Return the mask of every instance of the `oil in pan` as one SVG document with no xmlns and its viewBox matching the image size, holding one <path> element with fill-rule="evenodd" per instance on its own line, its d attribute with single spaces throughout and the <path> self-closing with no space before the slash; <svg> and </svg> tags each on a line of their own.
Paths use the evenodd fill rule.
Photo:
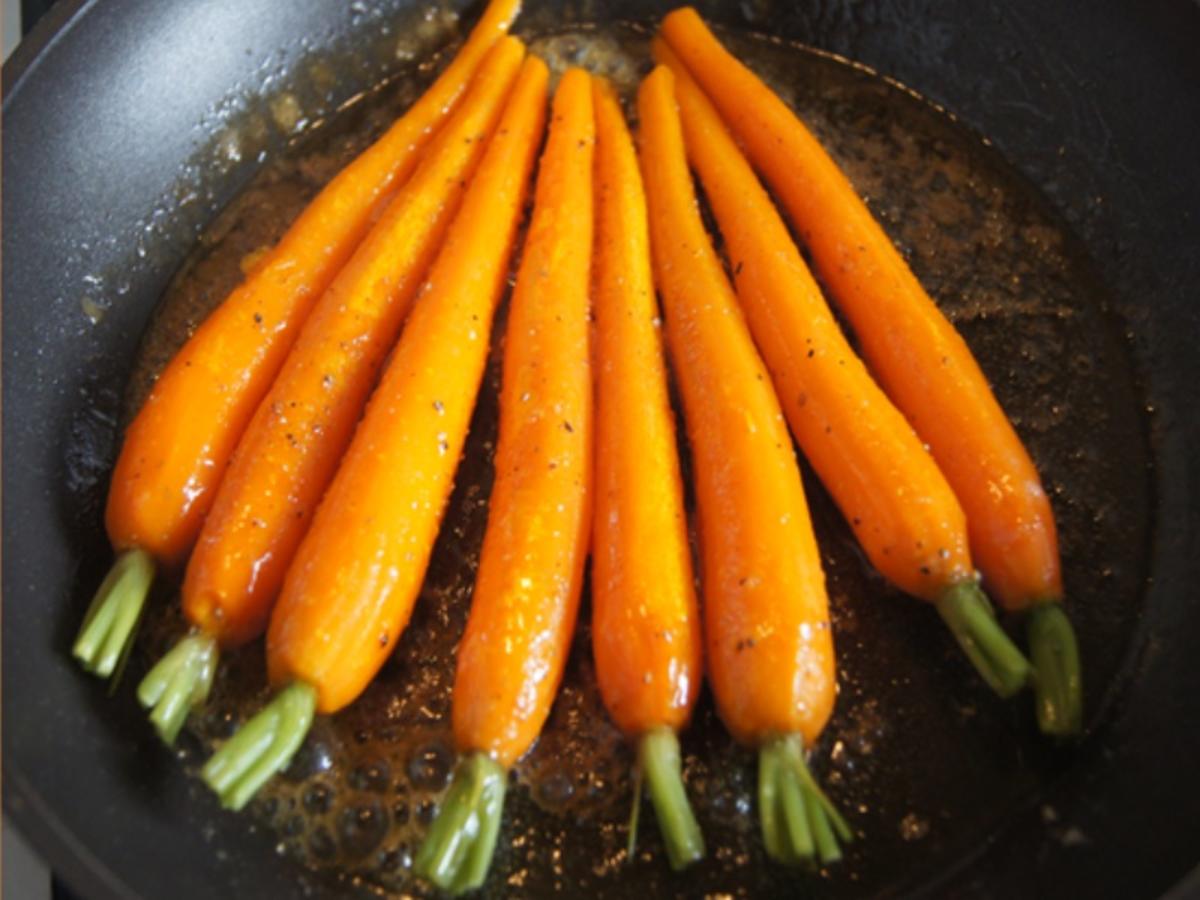
<svg viewBox="0 0 1200 900">
<path fill-rule="evenodd" d="M 488 894 L 626 897 L 634 880 L 641 896 L 777 896 L 811 887 L 832 898 L 919 887 L 970 856 L 1061 769 L 1067 757 L 1038 735 L 1028 697 L 1002 703 L 981 684 L 928 608 L 893 591 L 871 572 L 838 512 L 808 469 L 806 483 L 826 567 L 836 632 L 840 690 L 835 713 L 813 758 L 817 773 L 860 837 L 838 867 L 806 874 L 768 864 L 758 835 L 753 754 L 731 742 L 705 694 L 683 741 L 685 779 L 709 847 L 708 859 L 680 875 L 669 872 L 655 828 L 642 826 L 635 860 L 625 858 L 632 753 L 603 713 L 592 671 L 587 594 L 563 689 L 539 744 L 518 764 Z M 731 49 L 767 78 L 832 152 L 971 347 L 1038 464 L 1058 518 L 1067 594 L 1085 666 L 1086 708 L 1094 720 L 1102 717 L 1119 687 L 1146 575 L 1149 511 L 1148 452 L 1133 375 L 1084 254 L 1045 200 L 980 137 L 908 90 L 844 60 L 760 37 L 723 32 Z M 277 835 L 277 851 L 303 865 L 386 892 L 412 890 L 411 861 L 451 774 L 449 699 L 455 648 L 464 626 L 486 517 L 496 431 L 503 307 L 493 337 L 493 352 L 454 493 L 414 617 L 392 659 L 360 700 L 332 719 L 320 719 L 288 772 L 265 789 L 247 814 Z M 204 315 L 240 278 L 243 259 L 274 239 L 323 183 L 394 116 L 398 97 L 394 85 L 333 118 L 260 174 L 209 229 L 173 283 L 145 339 L 125 409 L 135 410 L 154 374 Z M 614 24 L 529 37 L 531 49 L 556 67 L 579 63 L 609 76 L 627 93 L 649 66 L 648 31 L 635 25 Z M 227 657 L 206 713 L 194 717 L 182 742 L 184 763 L 192 768 L 265 698 L 262 648 L 256 644 Z M 154 659 L 184 627 L 172 604 L 155 604 L 139 646 L 145 660 Z M 1046 823 L 1063 842 L 1085 839 L 1047 810 Z"/>
</svg>

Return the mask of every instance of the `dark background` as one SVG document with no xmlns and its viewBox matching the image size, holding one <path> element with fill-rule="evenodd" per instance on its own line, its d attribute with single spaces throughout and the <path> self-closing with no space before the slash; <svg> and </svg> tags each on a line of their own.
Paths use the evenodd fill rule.
<svg viewBox="0 0 1200 900">
<path fill-rule="evenodd" d="M 22 0 L 21 4 L 22 24 L 22 32 L 27 35 L 43 14 L 53 5 L 51 0 Z"/>
</svg>

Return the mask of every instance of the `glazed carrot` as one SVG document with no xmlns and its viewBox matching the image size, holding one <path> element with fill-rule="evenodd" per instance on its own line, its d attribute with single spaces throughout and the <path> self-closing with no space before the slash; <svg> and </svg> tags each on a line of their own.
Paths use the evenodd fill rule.
<svg viewBox="0 0 1200 900">
<path fill-rule="evenodd" d="M 1054 515 L 1031 459 L 997 401 L 969 348 L 923 288 L 844 174 L 795 115 L 770 89 L 722 47 L 693 10 L 684 8 L 665 17 L 661 33 L 718 108 L 750 158 L 781 199 L 831 293 L 853 326 L 872 371 L 930 449 L 966 512 L 971 548 L 990 593 L 1009 611 L 1031 612 L 1030 629 L 1040 723 L 1047 732 L 1071 732 L 1080 724 L 1080 686 L 1075 638 L 1059 603 L 1063 595 Z"/>
<path fill-rule="evenodd" d="M 1025 686 L 1029 666 L 998 624 L 979 586 L 969 551 L 965 516 L 948 482 L 909 424 L 874 381 L 841 332 L 778 212 L 706 97 L 667 47 L 655 38 L 654 55 L 673 70 L 689 158 L 699 174 L 723 235 L 743 310 L 768 367 L 793 434 L 836 502 L 873 565 L 902 591 L 933 602 L 987 682 L 1005 697 Z"/>
<path fill-rule="evenodd" d="M 240 808 L 273 773 L 284 766 L 302 741 L 314 712 L 331 713 L 355 700 L 385 662 L 406 625 L 421 586 L 459 460 L 486 363 L 490 323 L 503 287 L 529 178 L 544 125 L 547 72 L 542 62 L 529 57 L 524 63 L 502 119 L 380 383 L 290 570 L 272 617 L 267 639 L 268 671 L 280 694 L 207 762 L 202 774 L 227 807 Z"/>
<path fill-rule="evenodd" d="M 709 677 L 721 718 L 737 740 L 760 749 L 759 793 L 761 818 L 768 854 L 781 861 L 836 860 L 840 855 L 834 831 L 847 841 L 850 833 L 805 769 L 800 747 L 814 743 L 831 713 L 835 694 L 835 664 L 824 578 L 798 467 L 777 398 L 700 217 L 687 163 L 670 70 L 660 65 L 641 85 L 638 98 L 641 160 L 647 191 L 654 270 L 666 313 L 667 341 L 682 400 L 695 473 L 701 540 L 706 655 Z"/>
<path fill-rule="evenodd" d="M 465 756 L 415 862 L 414 870 L 439 886 L 457 892 L 478 887 L 486 876 L 499 827 L 508 768 L 533 744 L 544 722 L 558 688 L 574 630 L 591 522 L 592 387 L 589 360 L 589 280 L 592 239 L 594 126 L 591 81 L 584 71 L 572 68 L 563 75 L 553 101 L 551 130 L 540 164 L 533 213 L 508 317 L 494 486 L 469 620 L 459 649 L 452 708 L 455 743 Z"/>
<path fill-rule="evenodd" d="M 636 154 L 618 99 L 607 84 L 597 78 L 594 91 L 597 138 L 596 161 L 596 235 L 594 272 L 596 409 L 595 500 L 592 549 L 593 647 L 599 688 L 607 710 L 624 733 L 638 740 L 638 767 L 646 776 L 672 866 L 678 869 L 704 855 L 703 841 L 687 800 L 680 773 L 677 731 L 688 722 L 701 680 L 701 638 L 676 441 L 651 268 L 645 197 Z"/>
<path fill-rule="evenodd" d="M 489 48 L 505 33 L 519 11 L 519 0 L 492 0 L 471 35 L 447 69 L 403 117 L 324 188 L 246 278 L 205 321 L 163 371 L 140 412 L 128 428 L 112 478 L 106 513 L 108 535 L 120 558 L 90 606 L 73 651 L 85 669 L 103 677 L 110 676 L 128 648 L 154 573 L 155 560 L 172 567 L 180 563 L 194 542 L 237 441 L 272 382 L 310 310 L 365 235 L 377 210 L 413 170 L 423 149 L 451 111 Z"/>
<path fill-rule="evenodd" d="M 190 559 L 182 589 L 183 611 L 194 630 L 148 674 L 138 692 L 164 739 L 171 742 L 192 707 L 205 702 L 211 667 L 189 663 L 195 655 L 216 657 L 217 647 L 234 647 L 260 636 L 289 565 L 351 436 L 387 352 L 391 349 L 422 278 L 435 254 L 501 111 L 524 54 L 522 43 L 508 36 L 494 44 L 464 100 L 431 145 L 426 158 L 393 200 L 311 313 L 280 372 L 238 445 Z M 187 672 L 206 677 L 193 683 Z"/>
</svg>

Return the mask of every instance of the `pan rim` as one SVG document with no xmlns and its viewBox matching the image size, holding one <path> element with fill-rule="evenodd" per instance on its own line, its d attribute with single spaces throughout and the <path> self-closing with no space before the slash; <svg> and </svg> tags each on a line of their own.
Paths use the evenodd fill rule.
<svg viewBox="0 0 1200 900">
<path fill-rule="evenodd" d="M 28 841 L 55 878 L 60 878 L 73 888 L 85 885 L 98 900 L 131 900 L 137 896 L 116 871 L 95 854 L 62 819 L 34 786 L 10 764 L 8 754 L 0 753 L 0 772 L 3 780 L 2 807 L 9 826 L 13 827 Z M 25 83 L 59 41 L 85 19 L 99 0 L 62 0 L 50 8 L 22 38 L 0 71 L 0 113 L 6 117 L 10 106 L 19 95 Z M 7 560 L 0 560 L 0 572 L 7 564 Z M 3 743 L 8 744 L 8 728 Z M 0 331 L 0 348 L 4 339 Z"/>
<path fill-rule="evenodd" d="M 37 68 L 47 51 L 82 19 L 99 0 L 63 0 L 51 7 L 36 23 L 31 31 L 23 37 L 4 64 L 0 79 L 3 85 L 1 107 L 6 111 L 12 99 L 18 94 L 26 78 Z"/>
</svg>

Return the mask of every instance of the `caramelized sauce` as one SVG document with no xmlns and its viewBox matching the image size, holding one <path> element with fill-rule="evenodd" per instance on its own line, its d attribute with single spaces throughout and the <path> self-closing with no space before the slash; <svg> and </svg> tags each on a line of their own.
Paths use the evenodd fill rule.
<svg viewBox="0 0 1200 900">
<path fill-rule="evenodd" d="M 814 754 L 814 769 L 860 835 L 840 867 L 815 873 L 791 872 L 765 862 L 756 820 L 754 755 L 725 735 L 706 692 L 683 739 L 686 781 L 710 850 L 707 860 L 682 875 L 669 872 L 648 806 L 633 861 L 625 853 L 632 752 L 602 711 L 590 659 L 588 596 L 563 687 L 540 742 L 516 767 L 488 892 L 495 895 L 712 896 L 775 895 L 816 886 L 831 897 L 916 887 L 969 854 L 1049 780 L 1065 758 L 1037 734 L 1028 694 L 1006 704 L 990 694 L 964 661 L 931 609 L 890 589 L 867 565 L 831 501 L 807 470 L 806 482 L 827 569 L 840 669 L 837 710 Z M 848 172 L 923 281 L 967 338 L 1039 465 L 1059 519 L 1068 603 L 1081 640 L 1088 714 L 1096 724 L 1119 689 L 1146 577 L 1149 493 L 1144 422 L 1124 347 L 1082 251 L 1041 196 L 975 134 L 912 92 L 846 61 L 762 37 L 730 34 L 728 40 L 800 113 Z M 415 615 L 391 660 L 359 701 L 337 716 L 320 719 L 290 769 L 265 789 L 242 819 L 276 834 L 277 851 L 296 863 L 384 894 L 423 889 L 410 878 L 412 859 L 455 765 L 448 720 L 455 648 L 465 623 L 486 516 L 496 429 L 503 308 L 493 336 L 492 356 L 455 489 Z M 243 259 L 274 241 L 313 194 L 415 97 L 423 78 L 403 79 L 341 111 L 267 166 L 207 229 L 171 286 L 146 337 L 126 399 L 126 417 L 137 408 L 161 365 L 240 278 Z M 189 724 L 180 758 L 190 771 L 267 697 L 261 643 L 224 657 L 210 705 Z M 530 36 L 532 49 L 558 68 L 578 63 L 610 76 L 627 95 L 650 65 L 645 29 L 621 24 Z M 173 604 L 154 607 L 139 646 L 142 662 L 157 657 L 185 626 Z M 280 100 L 271 113 L 290 127 L 304 118 L 294 101 Z"/>
</svg>

